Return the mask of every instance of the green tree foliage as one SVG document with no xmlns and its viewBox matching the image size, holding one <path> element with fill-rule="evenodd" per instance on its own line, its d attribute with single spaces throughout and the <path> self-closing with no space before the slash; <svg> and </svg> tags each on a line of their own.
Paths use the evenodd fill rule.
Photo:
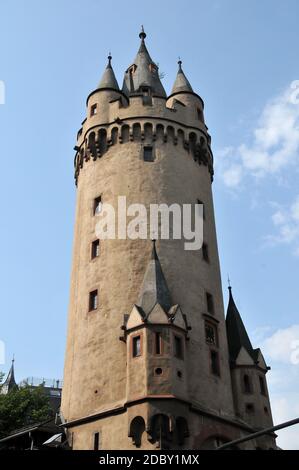
<svg viewBox="0 0 299 470">
<path fill-rule="evenodd" d="M 44 391 L 43 386 L 33 387 L 27 385 L 18 389 L 11 390 L 7 395 L 0 395 L 0 438 L 7 436 L 11 432 L 15 430 L 35 423 L 39 423 L 45 421 L 53 416 L 53 411 L 50 406 L 49 398 Z"/>
</svg>

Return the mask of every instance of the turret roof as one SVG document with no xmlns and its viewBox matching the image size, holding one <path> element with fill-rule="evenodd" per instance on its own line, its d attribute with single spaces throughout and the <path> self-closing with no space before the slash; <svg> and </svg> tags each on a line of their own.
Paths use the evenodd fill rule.
<svg viewBox="0 0 299 470">
<path fill-rule="evenodd" d="M 176 79 L 173 86 L 171 94 L 174 94 L 180 92 L 192 92 L 193 94 L 193 90 L 190 83 L 186 77 L 182 69 L 182 62 L 180 59 L 178 62 L 179 68 L 177 74 Z"/>
<path fill-rule="evenodd" d="M 100 81 L 98 85 L 97 89 L 106 88 L 110 88 L 114 89 L 118 91 L 119 89 L 118 83 L 113 70 L 111 63 L 112 56 L 109 53 L 108 59 L 108 63 Z"/>
<path fill-rule="evenodd" d="M 154 95 L 166 97 L 166 93 L 160 80 L 158 71 L 158 67 L 152 60 L 145 44 L 145 39 L 146 35 L 143 29 L 139 35 L 141 42 L 138 52 L 132 65 L 125 73 L 123 87 L 123 92 L 129 95 L 142 92 L 142 87 L 149 87 Z"/>
</svg>

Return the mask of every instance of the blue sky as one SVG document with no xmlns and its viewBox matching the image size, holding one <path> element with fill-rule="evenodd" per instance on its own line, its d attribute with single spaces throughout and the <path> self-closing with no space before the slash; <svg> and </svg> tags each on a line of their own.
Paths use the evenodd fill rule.
<svg viewBox="0 0 299 470">
<path fill-rule="evenodd" d="M 13 353 L 16 357 L 17 380 L 29 376 L 61 377 L 63 368 L 75 200 L 73 176 L 73 149 L 76 133 L 84 117 L 86 95 L 94 89 L 105 67 L 108 50 L 112 52 L 114 70 L 120 83 L 138 48 L 140 24 L 144 24 L 150 53 L 165 74 L 163 85 L 169 93 L 176 74 L 178 56 L 182 57 L 184 70 L 194 89 L 205 100 L 205 116 L 212 138 L 216 174 L 213 186 L 225 302 L 227 298 L 226 279 L 229 272 L 235 298 L 255 346 L 264 345 L 266 358 L 272 367 L 269 377 L 274 417 L 277 422 L 299 415 L 298 394 L 299 366 L 290 362 L 291 346 L 299 337 L 298 275 L 299 261 L 299 105 L 290 103 L 291 83 L 299 79 L 298 47 L 299 35 L 298 25 L 299 3 L 295 0 L 236 1 L 154 1 L 146 8 L 138 1 L 106 3 L 94 0 L 54 0 L 41 2 L 36 0 L 2 0 L 0 8 L 0 78 L 6 86 L 6 101 L 0 108 L 1 164 L 0 206 L 2 215 L 0 237 L 0 304 L 1 320 L 0 338 L 6 344 L 6 362 L 1 368 L 6 372 Z M 298 448 L 298 427 L 280 433 L 279 443 L 285 447 Z"/>
</svg>

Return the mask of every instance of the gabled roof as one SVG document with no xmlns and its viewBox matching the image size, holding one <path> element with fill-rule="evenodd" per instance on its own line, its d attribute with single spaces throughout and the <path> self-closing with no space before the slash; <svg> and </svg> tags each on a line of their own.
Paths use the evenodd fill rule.
<svg viewBox="0 0 299 470">
<path fill-rule="evenodd" d="M 98 85 L 97 89 L 107 88 L 111 88 L 115 90 L 119 91 L 119 87 L 112 67 L 111 62 L 112 57 L 109 53 L 108 59 L 108 63 L 100 81 Z"/>
<path fill-rule="evenodd" d="M 152 60 L 145 44 L 145 39 L 146 35 L 143 29 L 139 35 L 141 39 L 141 43 L 137 54 L 133 63 L 125 73 L 123 85 L 123 91 L 127 96 L 141 92 L 142 87 L 149 87 L 153 95 L 161 96 L 166 98 L 166 93 L 160 80 L 157 66 Z"/>
<path fill-rule="evenodd" d="M 232 295 L 232 290 L 229 286 L 229 302 L 227 312 L 226 321 L 226 325 L 230 359 L 235 361 L 242 347 L 246 348 L 245 349 L 256 363 L 256 354 L 253 348 L 248 335 L 245 327 L 239 312 L 237 308 Z"/>
<path fill-rule="evenodd" d="M 182 62 L 180 59 L 178 62 L 179 68 L 177 74 L 176 79 L 173 86 L 171 94 L 172 95 L 176 93 L 183 92 L 193 92 L 192 86 L 186 77 L 182 69 Z"/>
</svg>

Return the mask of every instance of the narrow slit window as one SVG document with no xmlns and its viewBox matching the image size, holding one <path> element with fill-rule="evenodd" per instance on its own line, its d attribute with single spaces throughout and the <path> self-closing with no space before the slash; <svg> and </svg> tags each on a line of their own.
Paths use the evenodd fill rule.
<svg viewBox="0 0 299 470">
<path fill-rule="evenodd" d="M 207 292 L 206 295 L 206 300 L 207 310 L 209 314 L 213 315 L 214 313 L 214 302 L 212 294 L 211 294 Z"/>
<path fill-rule="evenodd" d="M 132 340 L 132 353 L 133 357 L 137 357 L 141 356 L 141 337 L 139 336 L 134 336 Z"/>
<path fill-rule="evenodd" d="M 93 259 L 99 256 L 100 252 L 100 241 L 99 239 L 92 241 L 91 254 L 91 258 Z"/>
<path fill-rule="evenodd" d="M 102 209 L 102 200 L 101 196 L 99 196 L 94 199 L 93 210 L 93 214 L 96 215 L 100 214 L 100 213 Z"/>
<path fill-rule="evenodd" d="M 153 147 L 151 146 L 144 146 L 143 151 L 143 158 L 145 162 L 153 162 L 154 160 L 154 156 Z"/>
<path fill-rule="evenodd" d="M 262 395 L 266 395 L 266 389 L 265 382 L 263 377 L 259 376 L 260 390 L 260 391 Z"/>
<path fill-rule="evenodd" d="M 90 291 L 89 298 L 89 311 L 92 311 L 97 309 L 98 305 L 98 292 L 99 291 L 95 290 L 91 292 Z"/>
<path fill-rule="evenodd" d="M 94 433 L 94 450 L 99 450 L 100 446 L 100 437 L 99 432 L 95 432 L 97 433 Z"/>
<path fill-rule="evenodd" d="M 211 355 L 211 368 L 212 374 L 219 376 L 221 376 L 220 375 L 219 356 L 217 351 L 212 350 L 210 353 Z"/>
<path fill-rule="evenodd" d="M 95 104 L 91 106 L 90 112 L 90 116 L 93 116 L 97 114 L 97 104 Z"/>
<path fill-rule="evenodd" d="M 243 377 L 243 385 L 244 393 L 251 394 L 249 393 L 253 393 L 252 392 L 251 382 L 249 377 L 246 373 Z"/>
<path fill-rule="evenodd" d="M 179 359 L 183 359 L 183 345 L 182 338 L 178 336 L 174 336 L 174 353 L 175 357 Z"/>
<path fill-rule="evenodd" d="M 254 405 L 250 403 L 246 404 L 246 412 L 249 414 L 254 414 L 255 410 Z"/>
<path fill-rule="evenodd" d="M 209 258 L 208 245 L 205 243 L 203 243 L 202 246 L 202 256 L 205 262 L 206 261 L 208 264 L 210 260 Z"/>
<path fill-rule="evenodd" d="M 155 335 L 155 354 L 160 355 L 162 351 L 162 345 L 161 340 L 162 342 L 161 334 L 160 332 L 156 332 Z"/>
</svg>

